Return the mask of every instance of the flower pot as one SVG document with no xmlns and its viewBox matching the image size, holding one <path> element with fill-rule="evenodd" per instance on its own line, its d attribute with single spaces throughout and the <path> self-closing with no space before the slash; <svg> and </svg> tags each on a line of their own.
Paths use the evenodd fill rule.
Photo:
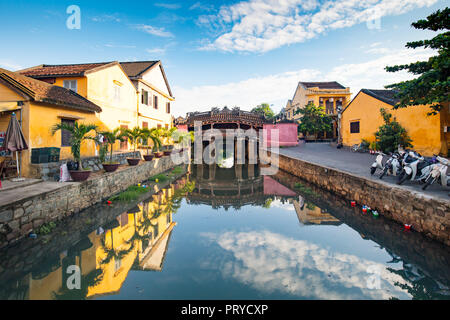
<svg viewBox="0 0 450 320">
<path fill-rule="evenodd" d="M 163 152 L 155 152 L 154 154 L 155 158 L 161 158 L 163 156 Z"/>
<path fill-rule="evenodd" d="M 69 172 L 71 177 L 73 181 L 77 182 L 81 182 L 87 180 L 89 177 L 92 171 L 93 170 L 84 170 L 76 171 L 70 170 Z"/>
<path fill-rule="evenodd" d="M 154 157 L 154 155 L 145 155 L 143 156 L 145 161 L 152 161 Z"/>
<path fill-rule="evenodd" d="M 173 152 L 170 150 L 166 150 L 163 152 L 164 156 L 168 156 Z"/>
<path fill-rule="evenodd" d="M 113 172 L 117 170 L 120 165 L 121 164 L 112 164 L 102 163 L 102 165 L 105 171 L 108 172 Z"/>
<path fill-rule="evenodd" d="M 127 161 L 130 166 L 135 166 L 139 163 L 141 159 L 137 158 L 127 158 Z"/>
</svg>

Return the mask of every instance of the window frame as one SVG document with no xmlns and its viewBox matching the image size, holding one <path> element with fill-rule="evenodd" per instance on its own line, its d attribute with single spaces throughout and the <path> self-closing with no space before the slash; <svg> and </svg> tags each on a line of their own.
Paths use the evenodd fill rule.
<svg viewBox="0 0 450 320">
<path fill-rule="evenodd" d="M 71 133 L 65 130 L 61 130 L 61 147 L 71 147 L 70 141 L 71 137 Z M 76 120 L 73 119 L 61 118 L 61 124 L 66 123 L 70 123 L 73 125 L 75 124 Z M 67 142 L 67 144 L 64 143 Z M 65 140 L 66 139 L 68 140 Z"/>
<path fill-rule="evenodd" d="M 158 110 L 158 97 L 159 96 L 155 95 L 153 97 L 153 106 L 155 110 Z"/>
<path fill-rule="evenodd" d="M 351 121 L 350 122 L 350 134 L 356 134 L 361 132 L 360 128 L 361 124 L 360 126 L 360 120 L 353 120 Z M 358 125 L 357 128 L 357 132 L 356 129 L 352 127 L 353 124 L 357 124 Z"/>
<path fill-rule="evenodd" d="M 63 80 L 63 87 L 66 89 L 71 90 L 76 93 L 78 88 L 77 81 L 76 79 L 65 79 L 67 80 Z M 72 85 L 73 84 L 75 84 L 75 88 L 73 90 Z"/>
</svg>

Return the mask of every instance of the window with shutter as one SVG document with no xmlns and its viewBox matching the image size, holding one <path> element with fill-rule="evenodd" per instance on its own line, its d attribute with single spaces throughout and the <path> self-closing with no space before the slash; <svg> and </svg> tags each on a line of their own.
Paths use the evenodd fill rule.
<svg viewBox="0 0 450 320">
<path fill-rule="evenodd" d="M 158 96 L 155 95 L 154 98 L 154 109 L 158 109 Z"/>
<path fill-rule="evenodd" d="M 166 113 L 170 113 L 170 102 L 167 102 L 166 105 Z"/>
<path fill-rule="evenodd" d="M 61 130 L 61 146 L 63 147 L 70 146 L 71 133 L 69 131 L 65 130 Z M 61 123 L 63 124 L 67 124 L 71 126 L 73 126 L 75 122 L 75 120 L 65 119 L 61 119 Z"/>
</svg>

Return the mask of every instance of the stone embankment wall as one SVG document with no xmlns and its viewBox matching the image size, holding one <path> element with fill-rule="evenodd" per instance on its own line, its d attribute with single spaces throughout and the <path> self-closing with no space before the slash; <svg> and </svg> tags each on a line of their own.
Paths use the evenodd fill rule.
<svg viewBox="0 0 450 320">
<path fill-rule="evenodd" d="M 450 201 L 402 188 L 398 186 L 372 180 L 346 172 L 282 155 L 279 155 L 279 168 L 294 175 L 345 198 L 368 206 L 380 212 L 383 216 L 404 224 L 411 224 L 413 229 L 450 246 Z M 261 160 L 268 162 L 271 153 L 261 152 Z"/>
<path fill-rule="evenodd" d="M 29 234 L 30 231 L 35 230 L 45 223 L 52 221 L 59 220 L 65 216 L 69 216 L 95 204 L 100 201 L 124 190 L 130 186 L 146 180 L 150 177 L 163 172 L 175 166 L 170 156 L 166 156 L 159 159 L 155 159 L 149 162 L 142 161 L 138 166 L 125 166 L 121 167 L 115 172 L 102 174 L 98 173 L 84 182 L 77 182 L 65 183 L 59 188 L 50 192 L 46 192 L 5 205 L 0 208 L 0 247 L 4 247 Z"/>
<path fill-rule="evenodd" d="M 30 164 L 30 176 L 40 179 L 44 181 L 59 181 L 60 177 L 60 168 L 62 164 L 67 163 L 68 159 L 66 159 L 58 162 L 54 162 L 38 164 Z M 103 168 L 99 157 L 87 157 L 81 159 L 82 164 L 83 168 L 90 167 L 94 172 L 102 170 Z M 123 164 L 127 164 L 126 158 L 141 158 L 140 152 L 139 151 L 135 152 L 130 152 L 114 153 L 112 162 Z M 109 153 L 106 158 L 109 162 Z"/>
</svg>

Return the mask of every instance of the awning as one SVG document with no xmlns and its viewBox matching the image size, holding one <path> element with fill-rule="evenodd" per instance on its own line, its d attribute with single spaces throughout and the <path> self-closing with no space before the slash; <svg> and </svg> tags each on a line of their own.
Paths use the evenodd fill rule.
<svg viewBox="0 0 450 320">
<path fill-rule="evenodd" d="M 0 102 L 0 112 L 13 111 L 22 109 L 22 107 L 17 105 L 19 104 L 16 102 Z"/>
</svg>

